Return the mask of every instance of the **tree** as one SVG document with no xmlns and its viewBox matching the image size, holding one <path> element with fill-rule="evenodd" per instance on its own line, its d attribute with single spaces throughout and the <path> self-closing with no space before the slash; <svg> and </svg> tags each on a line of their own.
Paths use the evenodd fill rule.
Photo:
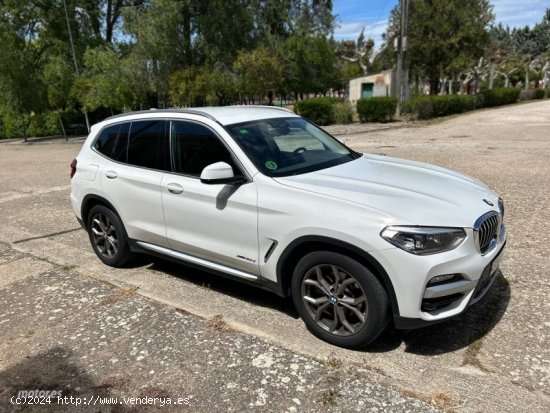
<svg viewBox="0 0 550 413">
<path fill-rule="evenodd" d="M 306 93 L 324 94 L 331 88 L 339 88 L 341 85 L 341 71 L 338 58 L 336 52 L 336 43 L 333 39 L 322 36 L 309 36 L 293 35 L 287 39 L 284 47 L 285 53 L 285 76 L 283 89 L 288 92 L 293 92 L 298 95 L 302 95 Z"/>
<path fill-rule="evenodd" d="M 348 40 L 339 42 L 338 44 L 337 51 L 339 58 L 350 63 L 354 63 L 359 66 L 361 73 L 365 75 L 367 74 L 372 63 L 371 60 L 374 47 L 374 41 L 371 39 L 365 39 L 364 32 L 364 28 L 358 37 L 356 41 Z"/>
<path fill-rule="evenodd" d="M 177 71 L 170 77 L 170 90 L 169 95 L 171 104 L 178 107 L 187 106 L 202 106 L 206 104 L 213 104 L 224 105 L 230 103 L 233 99 L 236 93 L 236 84 L 234 76 L 226 68 L 217 68 L 211 69 L 205 66 L 199 67 L 194 66 L 181 70 Z"/>
<path fill-rule="evenodd" d="M 503 57 L 499 63 L 499 65 L 508 67 L 506 71 L 498 70 L 502 73 L 513 73 L 521 69 L 524 74 L 524 86 L 528 89 L 530 82 L 530 75 L 533 71 L 540 77 L 544 77 L 545 66 L 548 61 L 546 53 L 549 49 L 550 41 L 550 9 L 547 9 L 541 21 L 532 27 L 527 26 L 519 28 L 511 28 L 507 26 L 499 25 L 491 28 L 491 38 L 494 46 L 500 50 Z"/>
<path fill-rule="evenodd" d="M 291 5 L 292 27 L 292 33 L 299 35 L 310 35 L 327 37 L 333 32 L 335 19 L 332 13 L 332 0 L 293 0 Z"/>
<path fill-rule="evenodd" d="M 112 49 L 107 47 L 88 49 L 84 57 L 84 71 L 77 79 L 73 86 L 73 93 L 87 110 L 92 111 L 102 107 L 112 110 L 121 110 L 133 107 L 140 99 L 141 95 L 145 92 L 135 77 L 132 70 L 133 62 L 129 59 L 124 59 Z"/>
<path fill-rule="evenodd" d="M 132 62 L 133 76 L 148 89 L 148 105 L 155 107 L 163 107 L 167 104 L 169 81 L 170 75 L 180 68 L 185 67 L 183 33 L 180 16 L 182 11 L 182 7 L 186 6 L 185 2 L 181 3 L 177 0 L 151 0 L 149 7 L 137 8 L 128 8 L 124 10 L 124 30 L 132 36 L 133 40 L 129 49 L 129 58 Z"/>
<path fill-rule="evenodd" d="M 85 109 L 97 111 L 94 117 L 102 116 L 105 109 L 113 111 L 145 107 L 163 107 L 169 103 L 183 105 L 232 103 L 239 92 L 260 95 L 267 93 L 271 102 L 275 91 L 303 93 L 325 93 L 332 87 L 340 87 L 343 73 L 350 77 L 364 61 L 343 65 L 337 60 L 335 43 L 331 36 L 334 25 L 331 0 L 214 0 L 202 2 L 191 0 L 47 0 L 24 2 L 17 0 L 2 0 L 0 5 L 0 124 L 4 124 L 4 130 L 19 130 L 18 134 L 24 134 L 25 126 L 31 117 L 36 125 L 40 119 L 56 119 L 48 111 L 62 112 Z M 74 58 L 69 40 L 70 33 L 74 46 Z"/>
<path fill-rule="evenodd" d="M 239 77 L 238 88 L 242 94 L 250 96 L 263 96 L 268 93 L 269 101 L 269 105 L 273 104 L 273 92 L 281 87 L 283 73 L 280 62 L 281 58 L 273 53 L 262 47 L 249 52 L 243 51 L 239 52 L 233 67 L 234 72 Z"/>
<path fill-rule="evenodd" d="M 410 22 L 408 40 L 408 48 L 409 66 L 412 74 L 427 78 L 429 82 L 431 95 L 439 92 L 440 79 L 446 76 L 451 78 L 455 77 L 464 70 L 474 66 L 483 55 L 485 47 L 489 44 L 489 37 L 488 28 L 494 18 L 489 0 L 416 0 L 411 3 Z"/>
</svg>

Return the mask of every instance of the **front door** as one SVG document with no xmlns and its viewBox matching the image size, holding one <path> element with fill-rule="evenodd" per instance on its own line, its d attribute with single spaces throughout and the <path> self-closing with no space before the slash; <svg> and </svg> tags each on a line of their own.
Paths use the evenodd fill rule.
<svg viewBox="0 0 550 413">
<path fill-rule="evenodd" d="M 200 174 L 205 167 L 215 162 L 226 162 L 232 165 L 236 175 L 242 175 L 242 171 L 236 166 L 231 154 L 217 134 L 206 126 L 195 121 L 171 121 L 171 172 L 164 173 L 161 184 L 162 200 L 166 224 L 168 241 L 172 249 L 196 257 L 258 275 L 257 193 L 255 183 L 251 181 L 239 186 L 220 184 L 205 184 L 200 182 Z"/>
</svg>

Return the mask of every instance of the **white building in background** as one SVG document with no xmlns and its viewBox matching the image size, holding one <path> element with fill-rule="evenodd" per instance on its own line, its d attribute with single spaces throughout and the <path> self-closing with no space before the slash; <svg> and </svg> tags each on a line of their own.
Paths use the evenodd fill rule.
<svg viewBox="0 0 550 413">
<path fill-rule="evenodd" d="M 353 103 L 362 98 L 380 97 L 393 96 L 394 94 L 392 90 L 393 76 L 393 70 L 387 70 L 379 73 L 356 77 L 349 80 L 349 94 L 348 99 Z"/>
</svg>

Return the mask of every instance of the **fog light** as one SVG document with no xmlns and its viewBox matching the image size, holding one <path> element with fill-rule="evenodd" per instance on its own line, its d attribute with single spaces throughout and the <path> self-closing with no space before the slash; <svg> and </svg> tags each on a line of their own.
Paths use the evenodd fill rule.
<svg viewBox="0 0 550 413">
<path fill-rule="evenodd" d="M 441 283 L 452 281 L 452 280 L 461 278 L 461 276 L 457 274 L 448 274 L 444 275 L 439 275 L 434 277 L 429 281 L 428 285 L 440 284 Z"/>
</svg>

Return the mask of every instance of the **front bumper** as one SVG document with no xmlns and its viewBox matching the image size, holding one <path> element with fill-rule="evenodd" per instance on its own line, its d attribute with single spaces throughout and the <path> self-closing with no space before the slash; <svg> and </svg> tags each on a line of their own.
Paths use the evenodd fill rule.
<svg viewBox="0 0 550 413">
<path fill-rule="evenodd" d="M 466 307 L 473 305 L 483 298 L 491 288 L 497 277 L 498 271 L 498 266 L 497 261 L 502 260 L 505 245 L 504 243 L 494 260 L 489 264 L 485 268 L 474 289 L 470 299 Z M 433 325 L 448 320 L 459 315 L 461 313 L 458 313 L 453 316 L 445 318 L 427 320 L 420 318 L 414 318 L 402 317 L 398 315 L 394 315 L 394 326 L 398 329 L 414 329 Z"/>
<path fill-rule="evenodd" d="M 424 256 L 418 256 L 410 254 L 397 248 L 371 253 L 385 269 L 393 285 L 397 301 L 398 309 L 394 308 L 394 321 L 397 328 L 414 328 L 439 322 L 462 313 L 468 306 L 480 300 L 492 286 L 496 277 L 498 263 L 502 258 L 502 254 L 506 241 L 506 231 L 504 225 L 502 225 L 495 247 L 485 255 L 481 255 L 476 248 L 474 240 L 474 233 L 472 229 L 465 229 L 467 236 L 466 240 L 460 246 L 454 250 L 443 253 Z M 456 280 L 436 285 L 428 283 L 434 276 L 456 274 Z"/>
</svg>

